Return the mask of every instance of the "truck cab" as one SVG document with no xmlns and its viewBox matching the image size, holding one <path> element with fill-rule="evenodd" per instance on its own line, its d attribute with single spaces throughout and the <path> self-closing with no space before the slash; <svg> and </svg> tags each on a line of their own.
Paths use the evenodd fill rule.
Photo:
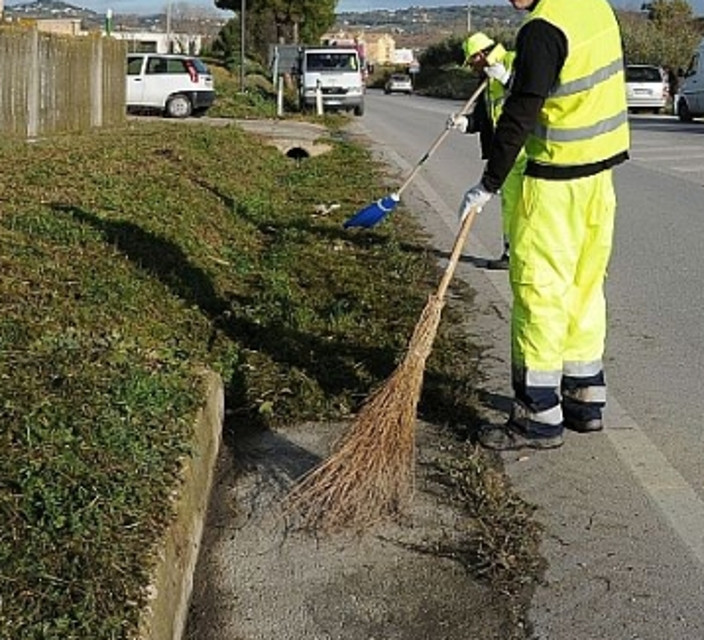
<svg viewBox="0 0 704 640">
<path fill-rule="evenodd" d="M 674 98 L 675 102 L 675 112 L 681 121 L 687 122 L 693 119 L 704 115 L 704 40 L 702 40 L 694 54 L 687 69 L 681 77 L 677 94 Z"/>
<path fill-rule="evenodd" d="M 360 116 L 364 114 L 364 99 L 365 87 L 359 52 L 355 47 L 304 47 L 299 52 L 299 88 L 300 104 L 303 109 L 315 108 L 319 94 L 324 110 L 342 110 L 353 111 L 355 115 Z"/>
</svg>

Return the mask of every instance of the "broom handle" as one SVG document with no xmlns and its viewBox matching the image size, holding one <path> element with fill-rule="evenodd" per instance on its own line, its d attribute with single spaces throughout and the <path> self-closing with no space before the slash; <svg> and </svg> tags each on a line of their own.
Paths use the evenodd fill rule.
<svg viewBox="0 0 704 640">
<path fill-rule="evenodd" d="M 451 127 L 446 127 L 443 131 L 437 138 L 431 147 L 418 162 L 411 173 L 396 193 L 400 196 L 401 194 L 412 181 L 422 166 L 431 156 L 440 145 L 451 130 Z M 488 79 L 484 79 L 480 85 L 470 97 L 459 113 L 463 114 L 469 111 L 487 86 Z"/>
<path fill-rule="evenodd" d="M 473 207 L 466 216 L 463 222 L 454 244 L 451 256 L 437 291 L 436 296 L 439 300 L 443 299 L 455 272 L 461 253 L 468 236 L 475 217 L 477 213 L 477 208 Z"/>
</svg>

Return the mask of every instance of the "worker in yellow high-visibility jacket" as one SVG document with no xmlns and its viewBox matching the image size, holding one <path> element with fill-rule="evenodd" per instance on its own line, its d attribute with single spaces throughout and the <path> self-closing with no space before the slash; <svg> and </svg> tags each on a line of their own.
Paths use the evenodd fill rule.
<svg viewBox="0 0 704 640">
<path fill-rule="evenodd" d="M 509 273 L 514 299 L 512 314 L 512 380 L 515 398 L 511 415 L 505 425 L 484 427 L 478 438 L 481 445 L 498 450 L 560 447 L 565 427 L 584 433 L 602 430 L 606 390 L 602 361 L 606 330 L 605 300 L 603 286 L 612 245 L 615 205 L 612 168 L 628 158 L 629 136 L 620 31 L 608 0 L 510 0 L 515 8 L 531 10 L 517 36 L 511 88 L 494 134 L 491 151 L 480 182 L 465 193 L 458 213 L 462 220 L 471 209 L 480 209 L 499 189 L 523 146 L 528 158 L 522 186 L 521 200 L 510 227 L 511 253 Z"/>
<path fill-rule="evenodd" d="M 467 114 L 453 114 L 448 123 L 452 127 L 464 133 L 479 133 L 482 160 L 488 158 L 494 131 L 502 110 L 502 106 L 509 89 L 511 72 L 515 53 L 506 49 L 482 32 L 476 32 L 463 41 L 465 61 L 481 78 L 486 77 L 488 81 L 483 100 L 478 102 L 473 111 Z M 520 199 L 522 179 L 526 164 L 526 154 L 522 149 L 501 187 L 502 240 L 503 246 L 502 254 L 498 259 L 488 260 L 486 266 L 490 269 L 508 269 L 510 250 L 510 221 Z"/>
</svg>

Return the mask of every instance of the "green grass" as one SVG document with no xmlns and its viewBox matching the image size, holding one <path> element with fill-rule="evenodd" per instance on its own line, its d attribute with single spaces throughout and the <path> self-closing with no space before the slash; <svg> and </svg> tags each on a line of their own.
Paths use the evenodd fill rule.
<svg viewBox="0 0 704 640">
<path fill-rule="evenodd" d="M 226 384 L 230 439 L 240 427 L 280 428 L 302 421 L 340 418 L 355 410 L 371 389 L 394 369 L 429 293 L 438 284 L 437 267 L 403 209 L 372 231 L 343 231 L 341 221 L 385 192 L 383 173 L 363 149 L 335 138 L 332 152 L 297 163 L 235 127 L 214 128 L 157 121 L 131 124 L 122 130 L 61 138 L 30 145 L 0 143 L 0 152 L 13 169 L 0 173 L 0 448 L 0 637 L 15 640 L 123 639 L 131 636 L 143 601 L 152 550 L 170 516 L 169 502 L 188 443 L 201 392 L 199 372 L 204 365 L 221 373 Z M 471 421 L 478 351 L 458 329 L 450 307 L 428 366 L 421 410 L 428 418 L 450 426 Z M 326 217 L 314 213 L 316 203 L 339 203 L 341 208 Z"/>
</svg>

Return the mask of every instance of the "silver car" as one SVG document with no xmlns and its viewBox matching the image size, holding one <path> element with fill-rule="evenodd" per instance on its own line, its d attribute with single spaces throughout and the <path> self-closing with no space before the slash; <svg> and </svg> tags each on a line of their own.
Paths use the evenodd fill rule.
<svg viewBox="0 0 704 640">
<path fill-rule="evenodd" d="M 397 73 L 391 75 L 385 84 L 384 90 L 386 94 L 397 93 L 402 93 L 411 94 L 413 90 L 412 81 L 410 75 Z"/>
<path fill-rule="evenodd" d="M 659 66 L 640 64 L 626 65 L 625 74 L 628 109 L 632 111 L 643 110 L 659 111 L 666 106 L 668 99 L 668 86 L 666 74 Z"/>
</svg>

